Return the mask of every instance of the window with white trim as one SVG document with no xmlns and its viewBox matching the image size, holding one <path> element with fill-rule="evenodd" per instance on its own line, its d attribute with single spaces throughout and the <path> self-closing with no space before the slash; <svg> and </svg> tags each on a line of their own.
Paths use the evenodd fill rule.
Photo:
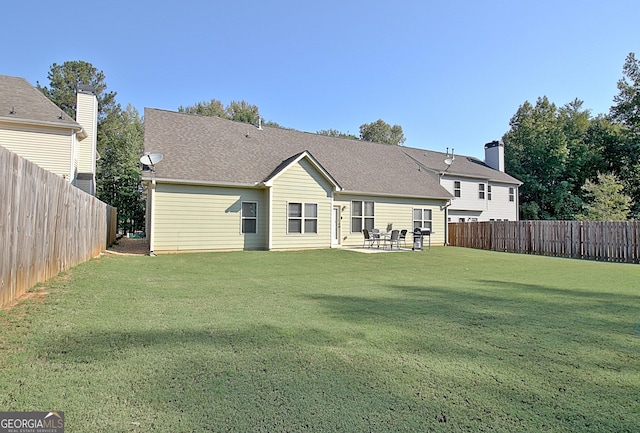
<svg viewBox="0 0 640 433">
<path fill-rule="evenodd" d="M 461 182 L 459 181 L 454 181 L 454 196 L 459 198 L 460 196 L 461 198 Z"/>
<path fill-rule="evenodd" d="M 413 208 L 413 229 L 420 228 L 425 228 L 432 229 L 432 210 L 424 208 Z"/>
<path fill-rule="evenodd" d="M 492 200 L 492 189 L 491 185 L 487 185 L 487 200 Z"/>
<path fill-rule="evenodd" d="M 478 185 L 478 197 L 479 199 L 484 200 L 485 198 L 485 184 L 481 183 L 479 184 Z"/>
<path fill-rule="evenodd" d="M 257 233 L 257 202 L 242 202 L 241 215 L 241 232 L 245 234 L 253 234 Z"/>
<path fill-rule="evenodd" d="M 352 201 L 351 206 L 351 232 L 360 232 L 364 229 L 372 230 L 374 228 L 375 216 L 375 205 L 373 201 Z"/>
<path fill-rule="evenodd" d="M 509 187 L 509 202 L 514 202 L 515 200 L 515 188 L 513 187 Z"/>
<path fill-rule="evenodd" d="M 318 223 L 318 218 L 317 203 L 288 203 L 287 233 L 317 233 Z"/>
</svg>

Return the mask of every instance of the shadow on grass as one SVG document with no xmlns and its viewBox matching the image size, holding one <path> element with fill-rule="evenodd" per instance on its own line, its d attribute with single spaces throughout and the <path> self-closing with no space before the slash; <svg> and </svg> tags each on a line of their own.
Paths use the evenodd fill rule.
<svg viewBox="0 0 640 433">
<path fill-rule="evenodd" d="M 478 279 L 476 287 L 459 289 L 413 285 L 389 285 L 376 296 L 332 295 L 321 293 L 298 295 L 317 304 L 326 317 L 317 323 L 301 321 L 285 327 L 256 322 L 236 328 L 227 325 L 158 329 L 95 328 L 79 332 L 64 330 L 35 347 L 41 362 L 63 366 L 70 376 L 88 366 L 96 366 L 89 371 L 104 371 L 102 381 L 111 381 L 102 411 L 125 411 L 121 422 L 142 426 L 139 431 L 472 431 L 519 431 L 536 428 L 558 431 L 630 431 L 636 421 L 614 419 L 621 413 L 633 413 L 639 389 L 624 378 L 636 378 L 638 341 L 627 327 L 635 313 L 636 298 Z M 88 410 L 76 422 L 89 422 L 100 415 Z M 115 395 L 129 406 L 112 403 Z"/>
</svg>

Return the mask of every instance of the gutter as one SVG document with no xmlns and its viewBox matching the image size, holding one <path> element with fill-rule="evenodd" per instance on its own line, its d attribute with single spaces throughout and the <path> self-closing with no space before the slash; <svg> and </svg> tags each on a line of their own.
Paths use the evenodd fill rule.
<svg viewBox="0 0 640 433">
<path fill-rule="evenodd" d="M 23 124 L 35 126 L 42 126 L 55 127 L 65 129 L 72 129 L 78 131 L 84 131 L 83 129 L 77 122 L 73 121 L 73 123 L 65 123 L 49 121 L 40 121 L 25 119 L 17 119 L 12 117 L 0 116 L 0 121 L 6 121 L 6 122 Z M 84 133 L 86 137 L 86 132 L 84 132 Z"/>
</svg>

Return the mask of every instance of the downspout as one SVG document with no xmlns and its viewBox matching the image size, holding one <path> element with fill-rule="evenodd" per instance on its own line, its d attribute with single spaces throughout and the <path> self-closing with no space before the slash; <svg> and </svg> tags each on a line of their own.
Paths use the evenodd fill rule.
<svg viewBox="0 0 640 433">
<path fill-rule="evenodd" d="M 149 227 L 150 229 L 148 234 L 149 236 L 149 245 L 150 251 L 149 256 L 157 256 L 154 252 L 154 237 L 155 228 L 154 224 L 155 218 L 155 195 L 156 181 L 154 178 L 149 185 L 150 215 Z"/>
<path fill-rule="evenodd" d="M 68 180 L 70 184 L 74 184 L 75 176 L 75 158 L 76 146 L 78 139 L 76 131 L 72 131 L 71 138 L 71 143 L 70 158 L 69 165 Z"/>
<path fill-rule="evenodd" d="M 267 201 L 268 216 L 267 229 L 267 249 L 269 252 L 272 248 L 273 229 L 272 220 L 272 190 L 271 186 L 268 186 Z"/>
<path fill-rule="evenodd" d="M 444 245 L 447 246 L 449 245 L 448 240 L 448 209 L 452 204 L 452 200 L 450 199 L 446 205 L 444 207 L 444 222 L 445 228 L 444 226 L 445 240 Z"/>
</svg>

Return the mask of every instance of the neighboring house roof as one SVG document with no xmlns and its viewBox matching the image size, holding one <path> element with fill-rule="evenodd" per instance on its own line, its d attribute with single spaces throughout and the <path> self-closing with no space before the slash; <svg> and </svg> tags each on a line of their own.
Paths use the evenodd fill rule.
<svg viewBox="0 0 640 433">
<path fill-rule="evenodd" d="M 0 75 L 0 121 L 6 121 L 31 124 L 37 124 L 50 126 L 70 128 L 76 130 L 82 130 L 81 126 L 38 90 L 34 87 L 24 78 Z"/>
<path fill-rule="evenodd" d="M 155 168 L 155 179 L 160 180 L 190 183 L 257 186 L 267 181 L 279 170 L 304 152 L 310 154 L 317 165 L 327 172 L 341 191 L 348 193 L 449 199 L 453 196 L 439 183 L 439 174 L 446 169 L 445 154 L 399 146 L 333 137 L 273 127 L 258 128 L 250 124 L 232 121 L 215 117 L 179 113 L 156 109 L 145 108 L 144 117 L 145 132 L 144 137 L 144 151 L 163 153 L 164 159 Z M 469 177 L 475 173 L 481 173 L 480 177 L 488 179 L 501 178 L 517 183 L 512 177 L 492 169 L 486 165 L 468 162 Z M 456 156 L 455 165 L 464 166 L 457 163 L 466 157 Z"/>
<path fill-rule="evenodd" d="M 485 162 L 473 157 L 461 155 L 455 155 L 451 165 L 446 165 L 445 160 L 448 154 L 428 150 L 409 148 L 405 148 L 406 153 L 420 163 L 442 174 L 454 177 L 466 177 L 489 180 L 489 181 L 520 185 L 522 182 L 506 173 L 494 169 L 486 164 Z"/>
</svg>

